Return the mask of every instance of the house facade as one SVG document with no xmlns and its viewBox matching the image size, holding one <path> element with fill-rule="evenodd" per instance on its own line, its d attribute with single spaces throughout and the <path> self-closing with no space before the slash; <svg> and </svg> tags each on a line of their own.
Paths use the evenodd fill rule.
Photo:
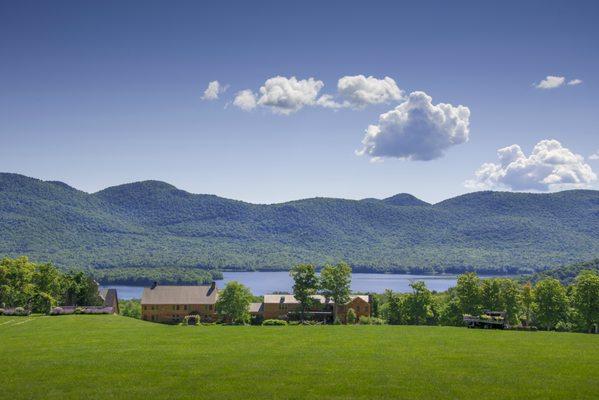
<svg viewBox="0 0 599 400">
<path fill-rule="evenodd" d="M 144 288 L 141 301 L 142 313 L 142 320 L 167 323 L 176 323 L 180 322 L 188 315 L 200 315 L 202 321 L 217 321 L 216 306 L 216 302 L 218 298 L 218 290 L 214 282 L 209 285 L 187 286 L 176 286 L 154 285 L 149 288 Z"/>
<path fill-rule="evenodd" d="M 332 322 L 334 318 L 334 311 L 341 322 L 345 323 L 347 318 L 347 313 L 350 308 L 353 309 L 358 319 L 362 316 L 370 317 L 371 313 L 371 303 L 368 295 L 356 295 L 350 296 L 349 302 L 340 305 L 334 310 L 335 306 L 334 302 L 321 295 L 313 295 L 313 306 L 305 313 L 305 318 L 323 321 Z M 250 313 L 255 316 L 260 316 L 265 319 L 296 319 L 301 311 L 300 303 L 296 300 L 294 296 L 289 294 L 277 294 L 275 295 L 264 295 L 264 301 L 261 308 L 254 307 L 254 310 L 250 309 Z"/>
</svg>

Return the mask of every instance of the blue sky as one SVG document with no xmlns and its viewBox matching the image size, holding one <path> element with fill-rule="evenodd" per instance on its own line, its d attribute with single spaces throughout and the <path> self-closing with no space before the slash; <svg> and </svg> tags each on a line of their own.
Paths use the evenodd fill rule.
<svg viewBox="0 0 599 400">
<path fill-rule="evenodd" d="M 49 180 L 60 180 L 90 193 L 111 185 L 146 179 L 163 180 L 194 193 L 210 193 L 251 202 L 268 203 L 318 196 L 353 198 L 384 197 L 407 191 L 431 203 L 479 188 L 544 191 L 576 187 L 598 188 L 599 161 L 588 158 L 599 150 L 599 2 L 426 2 L 424 6 L 411 2 L 371 2 L 352 5 L 347 2 L 269 2 L 188 2 L 0 2 L 0 171 L 14 172 Z M 321 80 L 323 87 L 297 111 L 284 115 L 267 99 L 248 112 L 232 104 L 238 91 L 250 90 L 258 102 L 268 79 L 275 77 Z M 363 75 L 376 80 L 391 77 L 403 96 L 334 110 L 314 104 L 325 93 L 340 103 L 345 99 L 337 87 L 339 78 Z M 468 108 L 469 118 L 460 117 L 461 127 L 428 121 L 427 112 L 439 112 L 438 103 L 451 104 L 450 114 L 460 105 Z M 208 83 L 216 80 L 229 88 L 215 100 L 201 100 Z M 369 125 L 374 125 L 379 135 L 370 138 L 372 154 L 357 155 Z M 547 89 L 534 87 L 548 76 L 564 77 L 562 85 Z M 441 155 L 419 151 L 420 139 L 439 147 Z M 379 121 L 380 115 L 391 111 L 388 124 Z M 496 152 L 515 144 L 521 147 L 503 150 L 501 163 Z M 431 98 L 412 96 L 418 90 Z M 581 84 L 567 85 L 576 78 Z"/>
</svg>

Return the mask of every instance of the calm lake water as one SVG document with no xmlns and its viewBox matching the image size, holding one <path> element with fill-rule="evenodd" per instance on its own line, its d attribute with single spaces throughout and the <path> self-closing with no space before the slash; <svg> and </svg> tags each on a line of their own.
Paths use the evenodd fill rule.
<svg viewBox="0 0 599 400">
<path fill-rule="evenodd" d="M 352 277 L 352 283 L 351 287 L 353 292 L 369 292 L 382 293 L 386 288 L 398 292 L 410 292 L 409 284 L 414 281 L 424 281 L 430 290 L 445 291 L 450 287 L 455 286 L 457 277 L 452 275 L 416 275 L 394 274 L 354 273 Z M 222 288 L 228 281 L 237 281 L 249 287 L 254 295 L 262 295 L 274 292 L 292 292 L 292 280 L 286 270 L 279 272 L 223 272 L 224 279 L 217 281 L 217 287 Z M 133 286 L 107 285 L 102 288 L 116 288 L 120 299 L 140 298 L 144 287 Z"/>
</svg>

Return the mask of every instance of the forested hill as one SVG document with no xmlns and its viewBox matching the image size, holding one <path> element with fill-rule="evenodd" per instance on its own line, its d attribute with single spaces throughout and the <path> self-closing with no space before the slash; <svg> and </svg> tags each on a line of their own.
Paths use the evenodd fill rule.
<svg viewBox="0 0 599 400">
<path fill-rule="evenodd" d="M 547 194 L 479 192 L 464 195 L 431 205 L 407 194 L 401 194 L 385 199 L 348 200 L 327 198 L 315 198 L 270 205 L 257 205 L 208 195 L 190 194 L 164 182 L 146 181 L 112 187 L 93 194 L 87 194 L 60 182 L 47 182 L 14 174 L 0 174 L 0 256 L 28 255 L 35 261 L 51 261 L 61 266 L 77 266 L 98 268 L 168 266 L 239 269 L 285 269 L 298 262 L 324 263 L 345 260 L 354 266 L 354 270 L 411 272 L 434 271 L 455 272 L 470 269 L 486 272 L 498 271 L 523 272 L 593 259 L 599 255 L 599 191 L 578 190 Z"/>
</svg>

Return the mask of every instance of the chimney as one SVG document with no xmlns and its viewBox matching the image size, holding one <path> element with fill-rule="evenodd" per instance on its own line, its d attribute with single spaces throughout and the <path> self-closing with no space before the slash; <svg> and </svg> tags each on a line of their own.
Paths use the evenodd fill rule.
<svg viewBox="0 0 599 400">
<path fill-rule="evenodd" d="M 216 283 L 215 281 L 211 281 L 213 282 L 211 283 L 209 291 L 212 292 L 216 287 Z"/>
<path fill-rule="evenodd" d="M 154 281 L 150 289 L 152 290 L 156 288 L 157 287 L 157 283 L 158 282 Z"/>
</svg>

